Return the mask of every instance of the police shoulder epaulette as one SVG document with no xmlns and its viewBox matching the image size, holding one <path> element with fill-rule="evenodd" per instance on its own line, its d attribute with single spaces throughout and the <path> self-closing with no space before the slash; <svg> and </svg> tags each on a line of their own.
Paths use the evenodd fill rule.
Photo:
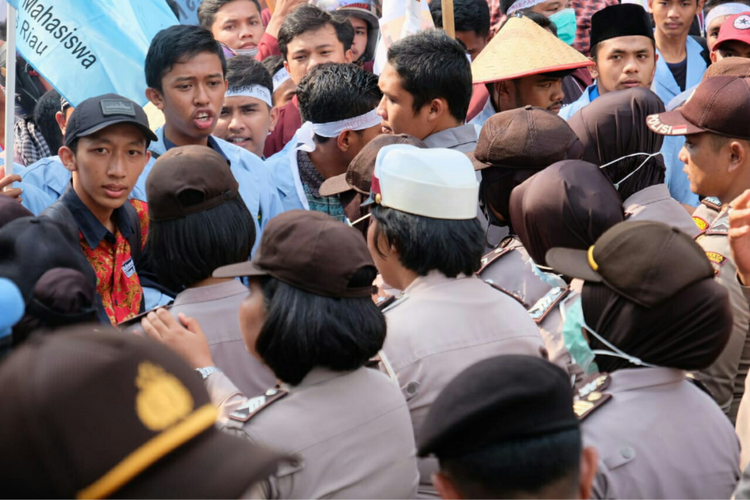
<svg viewBox="0 0 750 500">
<path fill-rule="evenodd" d="M 707 197 L 701 200 L 701 204 L 711 209 L 716 211 L 720 211 L 722 206 L 721 202 L 718 198 L 714 197 Z"/>
<path fill-rule="evenodd" d="M 117 324 L 117 329 L 125 329 L 135 325 L 139 325 L 142 319 L 144 319 L 149 313 L 154 312 L 159 309 L 169 309 L 173 306 L 173 301 L 165 305 L 157 307 L 153 309 L 140 314 Z"/>
<path fill-rule="evenodd" d="M 698 216 L 693 215 L 692 217 L 693 221 L 699 229 L 701 231 L 705 231 L 708 227 L 709 226 L 708 222 L 704 219 Z"/>
<path fill-rule="evenodd" d="M 485 282 L 493 288 L 509 296 L 521 304 L 525 308 L 529 307 L 522 298 L 515 294 L 496 284 L 491 280 L 485 280 Z"/>
<path fill-rule="evenodd" d="M 602 392 L 610 385 L 610 377 L 606 374 L 598 374 L 595 378 L 581 387 L 574 399 L 573 408 L 579 420 L 583 420 L 607 402 L 612 398 L 611 394 Z"/>
<path fill-rule="evenodd" d="M 500 247 L 484 256 L 481 260 L 481 267 L 476 273 L 480 275 L 488 267 L 498 259 L 507 254 L 513 250 L 512 248 L 504 248 Z"/>
<path fill-rule="evenodd" d="M 249 399 L 246 403 L 242 405 L 229 415 L 230 419 L 242 422 L 246 422 L 273 403 L 281 399 L 287 395 L 288 391 L 282 389 L 274 388 L 266 391 L 266 393 L 260 396 Z"/>
<path fill-rule="evenodd" d="M 392 301 L 386 306 L 381 309 L 382 313 L 386 313 L 399 305 L 408 299 L 408 294 L 402 291 L 397 298 Z"/>
<path fill-rule="evenodd" d="M 718 216 L 708 228 L 705 232 L 706 235 L 727 235 L 729 228 L 729 210 L 726 210 Z"/>
<path fill-rule="evenodd" d="M 554 287 L 543 297 L 538 300 L 528 311 L 533 320 L 538 324 L 541 324 L 549 313 L 570 293 L 570 288 Z"/>
</svg>

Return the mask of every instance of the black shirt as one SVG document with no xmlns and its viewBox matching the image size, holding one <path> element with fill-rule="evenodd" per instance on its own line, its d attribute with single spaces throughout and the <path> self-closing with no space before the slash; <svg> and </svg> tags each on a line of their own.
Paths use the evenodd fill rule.
<svg viewBox="0 0 750 500">
<path fill-rule="evenodd" d="M 686 87 L 687 65 L 687 56 L 684 60 L 678 63 L 666 63 L 682 92 Z"/>
</svg>

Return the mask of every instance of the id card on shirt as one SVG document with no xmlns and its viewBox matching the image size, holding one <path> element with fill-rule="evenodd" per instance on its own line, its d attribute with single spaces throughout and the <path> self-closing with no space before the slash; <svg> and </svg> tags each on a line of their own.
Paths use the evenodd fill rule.
<svg viewBox="0 0 750 500">
<path fill-rule="evenodd" d="M 123 263 L 122 268 L 123 273 L 125 274 L 127 278 L 129 278 L 134 274 L 136 270 L 132 257 L 127 260 L 127 261 Z"/>
</svg>

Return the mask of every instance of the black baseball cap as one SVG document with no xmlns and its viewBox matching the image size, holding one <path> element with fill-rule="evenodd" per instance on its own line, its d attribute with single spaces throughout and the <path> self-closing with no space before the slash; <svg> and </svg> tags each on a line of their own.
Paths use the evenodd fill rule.
<svg viewBox="0 0 750 500">
<path fill-rule="evenodd" d="M 159 140 L 150 128 L 147 116 L 142 107 L 133 101 L 117 94 L 106 94 L 87 99 L 75 108 L 66 127 L 65 140 L 65 146 L 70 146 L 76 139 L 90 135 L 112 125 L 123 123 L 129 123 L 139 128 L 149 142 Z"/>
<path fill-rule="evenodd" d="M 492 445 L 509 441 L 551 434 L 579 428 L 579 421 L 573 409 L 573 395 L 568 375 L 559 367 L 540 357 L 517 355 L 504 355 L 480 361 L 465 370 L 449 383 L 432 404 L 421 430 L 417 445 L 420 458 L 434 453 L 440 459 L 455 458 Z"/>
<path fill-rule="evenodd" d="M 585 250 L 566 248 L 551 248 L 544 259 L 554 270 L 566 276 L 592 282 L 601 282 L 617 293 L 644 307 L 654 307 L 684 288 L 696 282 L 714 277 L 713 268 L 700 246 L 690 237 L 678 229 L 659 222 L 647 221 L 631 221 L 617 224 L 602 234 L 595 244 Z"/>
</svg>

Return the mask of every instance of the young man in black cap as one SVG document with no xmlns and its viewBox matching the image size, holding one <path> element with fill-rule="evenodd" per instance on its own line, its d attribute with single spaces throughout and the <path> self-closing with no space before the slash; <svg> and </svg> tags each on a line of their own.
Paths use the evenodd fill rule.
<svg viewBox="0 0 750 500">
<path fill-rule="evenodd" d="M 591 498 L 593 481 L 597 470 L 597 452 L 593 447 L 583 447 L 579 421 L 575 412 L 569 378 L 564 371 L 544 359 L 529 356 L 503 355 L 481 361 L 466 369 L 450 382 L 434 402 L 424 422 L 418 444 L 418 456 L 435 455 L 440 461 L 440 471 L 433 475 L 433 481 L 441 497 L 447 499 L 470 498 Z"/>
<path fill-rule="evenodd" d="M 142 310 L 143 292 L 135 265 L 141 261 L 141 251 L 145 245 L 149 222 L 145 203 L 128 197 L 151 156 L 147 146 L 157 138 L 150 129 L 145 112 L 137 103 L 113 93 L 84 100 L 72 114 L 67 126 L 64 145 L 59 152 L 61 161 L 72 174 L 72 182 L 58 201 L 42 213 L 60 222 L 74 231 L 84 253 L 97 274 L 97 290 L 101 298 L 103 307 L 110 322 L 116 324 L 138 314 Z"/>
<path fill-rule="evenodd" d="M 746 119 L 750 114 L 750 79 L 725 76 L 717 76 L 706 80 L 700 84 L 691 98 L 679 110 L 648 116 L 648 125 L 656 133 L 673 136 L 685 135 L 685 144 L 679 154 L 692 191 L 701 196 L 718 198 L 723 207 L 718 217 L 695 239 L 705 251 L 715 270 L 715 279 L 729 289 L 734 319 L 734 329 L 728 345 L 718 360 L 702 373 L 702 378 L 722 408 L 734 422 L 744 391 L 744 384 L 750 363 L 750 308 L 743 295 L 743 288 L 736 276 L 736 266 L 730 250 L 728 237 L 730 202 L 750 187 L 750 122 Z"/>
<path fill-rule="evenodd" d="M 595 80 L 594 84 L 586 89 L 577 101 L 562 108 L 559 115 L 566 120 L 600 95 L 610 92 L 635 87 L 650 88 L 656 69 L 657 55 L 650 18 L 643 8 L 636 4 L 618 4 L 606 8 L 593 14 L 591 22 L 591 58 L 596 64 L 590 71 Z"/>
</svg>

